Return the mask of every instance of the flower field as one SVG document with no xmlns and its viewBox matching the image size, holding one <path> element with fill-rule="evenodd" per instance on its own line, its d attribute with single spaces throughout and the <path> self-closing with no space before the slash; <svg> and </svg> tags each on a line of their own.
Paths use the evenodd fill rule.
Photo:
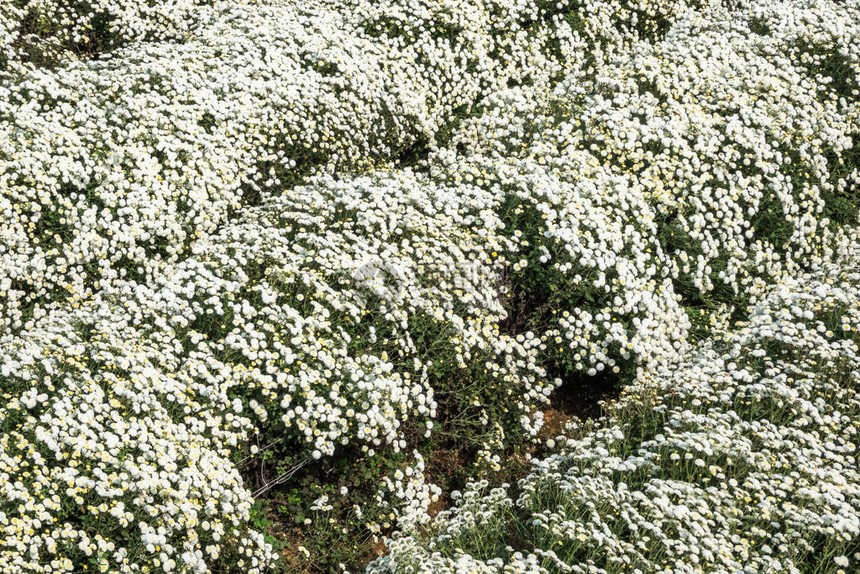
<svg viewBox="0 0 860 574">
<path fill-rule="evenodd" d="M 860 7 L 856 0 L 208 0 L 14 0 L 0 6 L 0 565 L 0 572 L 179 572 L 558 573 L 743 572 L 844 573 L 860 571 L 860 468 L 855 454 L 860 410 Z"/>
<path fill-rule="evenodd" d="M 506 572 L 549 571 L 556 572 L 755 571 L 791 572 L 856 570 L 858 560 L 858 491 L 860 483 L 854 455 L 859 403 L 856 394 L 858 355 L 858 262 L 856 253 L 815 273 L 778 283 L 750 311 L 750 320 L 731 330 L 721 330 L 676 365 L 639 378 L 609 410 L 605 419 L 582 428 L 568 427 L 579 438 L 559 437 L 555 453 L 535 462 L 529 475 L 519 482 L 515 495 L 507 484 L 490 490 L 486 481 L 472 483 L 453 509 L 439 516 L 427 538 L 401 537 L 391 543 L 391 554 L 372 563 L 369 572 Z"/>
</svg>

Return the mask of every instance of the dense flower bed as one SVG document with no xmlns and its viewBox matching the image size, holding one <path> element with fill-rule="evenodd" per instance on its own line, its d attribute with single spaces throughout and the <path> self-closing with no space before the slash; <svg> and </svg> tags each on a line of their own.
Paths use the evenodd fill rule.
<svg viewBox="0 0 860 574">
<path fill-rule="evenodd" d="M 11 0 L 0 6 L 0 70 L 23 63 L 50 64 L 63 59 L 110 49 L 133 40 L 178 39 L 194 25 L 197 16 L 195 8 L 204 3 L 197 0 L 170 0 L 154 3 L 141 0 L 94 0 L 88 3 L 69 0 Z"/>
<path fill-rule="evenodd" d="M 454 137 L 464 155 L 437 158 L 431 169 L 436 178 L 462 180 L 515 191 L 514 212 L 541 223 L 525 244 L 533 248 L 513 277 L 523 287 L 521 304 L 546 310 L 537 321 L 547 341 L 541 364 L 556 372 L 599 371 L 635 355 L 638 378 L 602 424 L 577 440 L 560 437 L 562 453 L 535 463 L 533 473 L 516 489 L 490 489 L 486 481 L 473 483 L 455 510 L 439 518 L 432 530 L 389 540 L 391 554 L 370 567 L 375 572 L 503 572 L 741 571 L 745 568 L 779 571 L 847 571 L 857 558 L 857 470 L 850 439 L 857 421 L 856 386 L 856 235 L 840 238 L 842 225 L 856 223 L 858 117 L 856 4 L 757 3 L 731 12 L 686 12 L 654 42 L 628 40 L 624 51 L 582 61 L 546 100 L 513 91 L 487 99 L 488 110 Z M 747 301 L 761 301 L 741 330 L 690 349 L 693 338 L 730 322 Z M 668 277 L 662 305 L 650 277 Z M 791 423 L 805 410 L 800 426 L 816 425 L 802 437 Z M 798 277 L 800 269 L 829 269 Z M 517 120 L 499 122 L 512 109 Z"/>
<path fill-rule="evenodd" d="M 416 28 L 404 38 L 378 29 L 376 8 L 280 1 L 218 3 L 184 43 L 137 43 L 104 60 L 75 63 L 53 70 L 30 68 L 0 77 L 0 178 L 4 191 L 0 206 L 5 216 L 0 273 L 0 330 L 17 329 L 54 301 L 78 301 L 119 278 L 150 281 L 163 265 L 184 258 L 191 243 L 209 234 L 243 205 L 256 203 L 270 190 L 282 190 L 314 169 L 363 169 L 424 146 L 455 113 L 514 76 L 506 61 L 536 62 L 527 69 L 539 72 L 542 59 L 529 53 L 542 35 L 532 42 L 497 33 L 518 16 L 513 12 L 493 17 L 479 4 L 453 2 L 403 10 Z"/>
<path fill-rule="evenodd" d="M 860 561 L 860 470 L 856 459 L 860 398 L 856 393 L 860 379 L 860 252 L 856 235 L 843 258 L 818 272 L 780 281 L 750 311 L 750 320 L 728 331 L 720 330 L 676 364 L 639 378 L 609 410 L 606 418 L 582 428 L 569 427 L 572 438 L 557 436 L 557 453 L 533 462 L 533 471 L 516 487 L 487 488 L 487 482 L 472 483 L 453 509 L 440 515 L 428 533 L 389 540 L 390 554 L 370 565 L 368 572 L 690 572 L 714 571 L 853 572 Z"/>
<path fill-rule="evenodd" d="M 0 501 L 0 565 L 8 571 L 265 571 L 277 558 L 250 518 L 254 498 L 237 467 L 277 440 L 296 467 L 342 455 L 410 452 L 444 425 L 447 436 L 466 436 L 480 468 L 498 471 L 506 446 L 537 436 L 551 391 L 592 376 L 635 382 L 608 419 L 580 438 L 560 439 L 561 452 L 536 465 L 515 500 L 510 491 L 470 487 L 461 505 L 425 534 L 430 505 L 439 495 L 422 456 L 381 482 L 375 501 L 404 533 L 372 570 L 477 570 L 648 571 L 671 562 L 678 571 L 695 571 L 696 560 L 722 569 L 798 567 L 812 556 L 806 545 L 827 544 L 827 567 L 841 564 L 857 540 L 854 448 L 832 426 L 856 427 L 856 278 L 855 273 L 860 174 L 860 5 L 856 1 L 775 3 L 588 2 L 249 0 L 116 11 L 120 3 L 103 4 L 117 41 L 102 57 L 53 63 L 13 61 L 0 76 Z M 17 18 L 80 6 L 40 2 L 0 9 L 0 47 L 19 45 Z M 81 39 L 73 26 L 51 41 L 68 48 Z M 531 520 L 522 532 L 504 522 L 520 515 Z M 771 500 L 778 491 L 795 500 L 787 509 Z M 734 537 L 739 528 L 756 526 L 756 539 Z M 324 513 L 333 506 L 323 496 L 310 509 Z M 82 29 L 102 12 L 79 13 Z"/>
<path fill-rule="evenodd" d="M 688 339 L 689 318 L 698 329 L 723 302 L 740 306 L 778 276 L 827 260 L 833 229 L 857 222 L 856 190 L 860 182 L 860 112 L 856 82 L 860 66 L 855 50 L 860 31 L 850 9 L 841 6 L 817 20 L 820 3 L 811 6 L 802 26 L 778 21 L 789 17 L 782 6 L 765 4 L 742 12 L 687 13 L 658 41 L 629 42 L 625 51 L 571 70 L 545 98 L 528 89 L 516 89 L 487 98 L 483 115 L 465 124 L 454 139 L 464 154 L 440 154 L 429 168 L 434 177 L 445 182 L 476 184 L 494 193 L 505 223 L 527 235 L 523 264 L 510 273 L 520 288 L 520 304 L 537 307 L 536 322 L 551 345 L 556 340 L 561 372 L 609 369 L 630 354 L 645 363 L 668 358 Z M 754 36 L 750 28 L 765 20 L 784 32 L 770 36 Z M 837 59 L 842 67 L 835 71 L 821 62 Z"/>
</svg>

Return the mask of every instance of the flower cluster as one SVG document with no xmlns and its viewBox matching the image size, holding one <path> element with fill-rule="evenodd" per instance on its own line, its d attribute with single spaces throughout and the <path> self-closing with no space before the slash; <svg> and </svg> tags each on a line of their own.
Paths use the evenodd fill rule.
<svg viewBox="0 0 860 574">
<path fill-rule="evenodd" d="M 857 426 L 857 269 L 856 234 L 839 226 L 857 224 L 858 71 L 857 4 L 756 2 L 737 10 L 679 8 L 660 37 L 628 34 L 617 51 L 590 26 L 565 14 L 561 25 L 571 25 L 567 54 L 583 43 L 610 48 L 586 59 L 569 58 L 572 68 L 552 93 L 526 86 L 486 97 L 484 115 L 467 121 L 429 165 L 433 179 L 452 185 L 475 185 L 494 191 L 511 239 L 518 247 L 510 279 L 522 289 L 507 310 L 538 309 L 531 323 L 508 325 L 515 330 L 536 326 L 542 342 L 540 364 L 591 375 L 634 357 L 639 365 L 637 380 L 604 422 L 582 440 L 560 438 L 565 452 L 537 463 L 515 497 L 477 482 L 459 508 L 441 517 L 429 535 L 399 536 L 389 542 L 390 555 L 371 565 L 369 572 L 673 571 L 802 571 L 812 562 L 831 572 L 853 565 L 858 523 L 857 469 L 852 438 Z M 691 349 L 688 331 L 696 311 L 708 311 L 710 331 L 727 322 L 726 301 L 742 311 L 744 301 L 754 302 L 747 325 Z"/>
<path fill-rule="evenodd" d="M 620 571 L 672 563 L 677 570 L 754 568 L 792 571 L 812 554 L 803 540 L 821 540 L 829 568 L 855 564 L 849 542 L 858 536 L 855 448 L 858 308 L 856 233 L 860 176 L 860 4 L 761 0 L 743 5 L 658 0 L 526 2 L 506 0 L 235 0 L 210 3 L 105 1 L 16 3 L 0 6 L 0 58 L 12 63 L 42 17 L 66 23 L 30 40 L 71 50 L 97 25 L 121 47 L 93 59 L 68 58 L 62 65 L 14 64 L 0 74 L 0 521 L 0 565 L 10 571 L 266 571 L 273 550 L 250 525 L 253 499 L 237 468 L 252 442 L 277 439 L 305 462 L 338 455 L 338 449 L 408 451 L 442 425 L 451 436 L 471 432 L 479 467 L 500 471 L 505 442 L 538 433 L 548 396 L 565 379 L 635 375 L 636 381 L 607 420 L 583 438 L 554 440 L 559 452 L 537 464 L 515 501 L 505 489 L 474 483 L 429 538 L 421 538 L 436 488 L 425 481 L 423 459 L 382 483 L 378 501 L 405 532 L 372 569 Z M 508 548 L 507 516 L 528 515 L 527 549 Z M 749 322 L 695 348 L 690 333 L 713 332 L 750 308 Z M 324 512 L 337 505 L 321 497 L 311 509 Z"/>
<path fill-rule="evenodd" d="M 50 328 L 3 346 L 2 454 L 0 458 L 4 476 L 0 520 L 7 535 L 0 550 L 4 571 L 77 571 L 88 562 L 101 571 L 171 570 L 180 566 L 187 571 L 206 571 L 220 559 L 244 561 L 249 571 L 258 572 L 272 557 L 260 534 L 235 531 L 246 519 L 252 501 L 228 455 L 226 444 L 235 441 L 247 427 L 231 423 L 230 416 L 213 417 L 155 362 L 164 354 L 158 345 L 144 342 L 129 324 L 115 324 L 117 318 L 96 309 L 73 311 L 53 320 Z"/>
<path fill-rule="evenodd" d="M 0 72 L 8 65 L 21 63 L 50 64 L 65 58 L 73 58 L 80 54 L 110 49 L 134 40 L 178 39 L 193 26 L 197 18 L 196 7 L 203 3 L 198 0 L 170 0 L 154 3 L 138 0 L 95 0 L 85 3 L 66 0 L 24 0 L 4 3 L 0 10 Z"/>
<path fill-rule="evenodd" d="M 497 331 L 505 311 L 489 286 L 494 284 L 504 263 L 497 255 L 509 247 L 489 232 L 502 224 L 488 212 L 478 234 L 456 216 L 482 197 L 453 193 L 404 173 L 340 181 L 325 176 L 244 212 L 243 217 L 192 248 L 192 255 L 146 286 L 130 281 L 106 287 L 79 306 L 59 306 L 22 333 L 4 337 L 2 363 L 8 405 L 1 410 L 9 443 L 6 451 L 8 486 L 35 504 L 32 515 L 15 504 L 3 516 L 30 532 L 27 547 L 40 549 L 35 558 L 17 545 L 3 555 L 8 564 L 31 565 L 47 554 L 75 555 L 77 551 L 51 545 L 53 519 L 98 521 L 105 499 L 121 501 L 128 524 L 163 530 L 170 558 L 180 563 L 179 551 L 223 553 L 218 538 L 248 518 L 249 498 L 229 460 L 260 429 L 273 429 L 315 458 L 334 454 L 337 445 L 360 444 L 369 455 L 378 447 L 405 448 L 403 425 L 420 425 L 429 431 L 437 414 L 434 390 L 454 376 L 468 376 L 511 399 L 511 416 L 535 433 L 532 415 L 553 388 L 535 362 L 535 338 L 520 342 Z M 126 558 L 136 531 L 129 527 L 104 538 L 126 553 L 104 556 L 114 567 Z M 67 475 L 86 483 L 88 496 L 63 497 Z M 26 461 L 35 455 L 54 462 L 35 475 Z M 180 498 L 188 519 L 173 520 Z M 184 529 L 203 527 L 191 541 Z M 27 449 L 27 458 L 13 448 Z"/>
<path fill-rule="evenodd" d="M 376 501 L 384 515 L 388 511 L 387 517 L 390 522 L 380 524 L 371 525 L 371 531 L 377 531 L 381 528 L 387 529 L 395 525 L 400 531 L 409 532 L 429 522 L 432 518 L 428 512 L 431 504 L 438 501 L 442 491 L 437 485 L 427 482 L 424 475 L 425 467 L 423 458 L 416 450 L 414 454 L 415 462 L 395 471 L 392 476 L 383 477 L 383 482 L 376 497 Z"/>
<path fill-rule="evenodd" d="M 568 12 L 557 35 L 565 53 L 574 53 L 580 45 L 607 46 L 600 59 L 567 58 L 570 69 L 552 90 L 535 86 L 499 91 L 482 100 L 483 115 L 464 121 L 446 149 L 432 157 L 429 168 L 435 180 L 451 185 L 477 185 L 493 194 L 501 217 L 521 245 L 508 272 L 515 287 L 511 307 L 531 308 L 532 320 L 512 325 L 515 331 L 535 330 L 555 353 L 559 373 L 618 372 L 631 358 L 646 367 L 675 356 L 685 346 L 692 327 L 707 326 L 722 303 L 742 309 L 746 301 L 782 275 L 820 264 L 829 257 L 834 228 L 859 222 L 855 191 L 860 183 L 860 112 L 857 6 L 762 2 L 740 11 L 677 9 L 674 22 L 659 42 L 628 35 L 620 51 L 591 28 L 611 8 L 594 5 L 597 16 L 585 14 L 581 32 L 572 29 Z"/>
<path fill-rule="evenodd" d="M 750 320 L 729 331 L 715 334 L 676 365 L 642 376 L 581 439 L 560 437 L 561 451 L 533 463 L 531 474 L 520 482 L 516 498 L 507 487 L 487 492 L 487 484 L 475 483 L 455 508 L 440 516 L 428 535 L 402 536 L 389 542 L 390 554 L 370 565 L 368 572 L 600 572 L 807 571 L 810 565 L 829 573 L 857 565 L 856 542 L 860 529 L 860 471 L 856 456 L 860 414 L 860 370 L 860 245 L 856 232 L 838 260 L 817 272 L 786 279 L 768 291 L 750 311 Z M 511 537 L 519 540 L 516 550 L 506 543 Z"/>
<path fill-rule="evenodd" d="M 528 50 L 524 42 L 513 55 L 495 55 L 495 32 L 515 16 L 490 17 L 487 6 L 477 4 L 468 11 L 439 2 L 413 16 L 415 30 L 404 37 L 377 30 L 374 3 L 306 5 L 284 0 L 270 3 L 222 2 L 211 8 L 183 42 L 139 42 L 112 53 L 111 58 L 69 63 L 57 69 L 28 68 L 0 77 L 0 206 L 4 219 L 0 249 L 0 332 L 18 328 L 56 301 L 75 303 L 117 280 L 130 279 L 150 283 L 163 266 L 186 257 L 190 244 L 207 236 L 243 206 L 260 202 L 264 196 L 291 186 L 314 169 L 361 168 L 406 154 L 433 140 L 438 129 L 490 89 L 506 81 L 504 62 Z M 447 22 L 445 14 L 468 15 L 464 21 Z"/>
</svg>

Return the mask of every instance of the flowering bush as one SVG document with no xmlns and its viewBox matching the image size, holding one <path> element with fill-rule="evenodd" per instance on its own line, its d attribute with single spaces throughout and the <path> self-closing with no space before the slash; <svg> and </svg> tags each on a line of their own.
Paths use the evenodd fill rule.
<svg viewBox="0 0 860 574">
<path fill-rule="evenodd" d="M 3 258 L 0 267 L 0 330 L 17 329 L 56 301 L 76 302 L 119 279 L 151 282 L 162 267 L 186 256 L 191 242 L 204 238 L 244 205 L 258 203 L 269 191 L 284 189 L 314 169 L 364 168 L 404 154 L 435 137 L 435 132 L 459 109 L 472 104 L 484 91 L 507 79 L 497 77 L 490 48 L 495 29 L 508 21 L 472 10 L 469 22 L 449 26 L 448 36 L 438 36 L 430 26 L 453 10 L 417 14 L 415 21 L 420 28 L 405 37 L 373 33 L 372 11 L 322 5 L 313 10 L 286 1 L 264 4 L 237 2 L 219 3 L 183 43 L 137 43 L 115 53 L 113 59 L 72 63 L 56 70 L 28 69 L 8 75 L 0 84 L 0 180 L 3 186 Z"/>
<path fill-rule="evenodd" d="M 860 254 L 856 234 L 845 258 L 814 273 L 787 279 L 769 290 L 750 311 L 750 320 L 729 331 L 719 332 L 692 351 L 680 363 L 639 378 L 608 411 L 606 418 L 587 427 L 582 438 L 560 438 L 559 452 L 534 462 L 531 474 L 520 482 L 514 494 L 509 486 L 488 490 L 486 482 L 473 484 L 453 509 L 440 515 L 429 533 L 389 540 L 389 555 L 371 564 L 367 572 L 674 572 L 811 571 L 842 572 L 860 559 L 857 542 L 860 538 L 860 475 L 855 454 L 860 402 L 857 392 L 860 339 Z"/>
<path fill-rule="evenodd" d="M 723 303 L 742 310 L 747 300 L 780 275 L 827 260 L 833 229 L 857 222 L 856 191 L 860 183 L 858 93 L 851 85 L 860 69 L 853 47 L 860 32 L 842 8 L 817 21 L 813 15 L 823 8 L 816 4 L 802 29 L 785 25 L 786 34 L 750 38 L 750 27 L 764 18 L 777 19 L 782 13 L 776 4 L 749 11 L 707 14 L 689 10 L 659 42 L 628 42 L 628 49 L 572 72 L 550 93 L 519 88 L 487 97 L 483 116 L 466 121 L 452 141 L 464 154 L 439 154 L 429 168 L 436 178 L 451 184 L 470 183 L 495 192 L 506 229 L 524 234 L 521 264 L 510 269 L 514 306 L 530 309 L 531 319 L 514 328 L 541 330 L 548 346 L 555 348 L 556 371 L 563 373 L 618 370 L 631 355 L 644 365 L 672 357 L 687 341 L 690 327 L 699 335 Z M 806 37 L 816 37 L 817 51 L 841 62 L 840 83 L 828 79 L 799 44 Z"/>
<path fill-rule="evenodd" d="M 183 525 L 206 523 L 215 534 L 246 521 L 250 502 L 229 461 L 259 430 L 288 438 L 312 458 L 334 454 L 336 445 L 362 444 L 365 453 L 389 444 L 395 450 L 405 447 L 404 425 L 430 430 L 437 406 L 433 393 L 453 376 L 466 377 L 478 394 L 491 390 L 510 402 L 499 416 L 534 432 L 537 423 L 530 417 L 552 388 L 534 362 L 535 337 L 519 342 L 497 331 L 504 310 L 487 287 L 498 273 L 502 238 L 482 237 L 443 213 L 455 213 L 474 197 L 450 194 L 405 174 L 394 174 L 377 183 L 368 177 L 341 184 L 325 177 L 245 212 L 245 217 L 192 247 L 193 255 L 159 277 L 151 287 L 129 282 L 106 288 L 81 305 L 56 307 L 31 329 L 3 339 L 3 373 L 8 399 L 29 388 L 24 400 L 13 401 L 1 411 L 8 436 L 30 437 L 18 447 L 57 463 L 44 466 L 38 475 L 8 452 L 8 487 L 39 502 L 31 513 L 9 507 L 6 518 L 33 532 L 27 548 L 48 547 L 47 553 L 77 556 L 77 550 L 60 549 L 42 541 L 54 538 L 52 525 L 37 517 L 52 509 L 55 519 L 98 516 L 121 503 L 129 524 L 164 531 L 169 557 L 181 564 L 177 552 L 222 552 L 203 535 L 182 547 Z M 112 499 L 102 511 L 97 498 L 73 497 L 66 506 L 40 506 L 61 495 L 59 477 L 80 476 L 91 494 Z M 129 546 L 132 528 L 105 539 L 121 550 L 103 560 L 150 560 L 150 554 L 135 558 Z M 152 428 L 182 441 L 182 450 L 138 444 L 152 439 L 140 429 Z M 9 564 L 38 564 L 44 556 L 16 547 L 5 556 Z M 148 493 L 150 484 L 160 484 L 157 497 L 137 493 L 125 475 L 138 479 L 137 487 Z M 184 500 L 184 521 L 173 521 L 177 497 Z M 223 469 L 214 481 L 195 483 L 215 469 Z M 176 494 L 204 487 L 220 494 Z M 488 213 L 484 229 L 491 230 L 494 224 Z M 111 437 L 108 451 L 98 438 Z"/>
<path fill-rule="evenodd" d="M 393 479 L 387 476 L 383 477 L 383 484 L 377 496 L 377 501 L 383 509 L 393 508 L 389 515 L 390 519 L 395 520 L 398 528 L 405 531 L 410 531 L 429 522 L 431 518 L 428 512 L 429 506 L 438 500 L 442 489 L 431 483 L 427 483 L 424 476 L 425 468 L 423 457 L 415 452 L 416 460 L 414 465 L 407 465 L 404 470 L 397 469 L 393 475 Z"/>
<path fill-rule="evenodd" d="M 802 570 L 807 563 L 850 568 L 857 539 L 854 444 L 856 420 L 857 232 L 860 180 L 860 3 L 771 2 L 411 0 L 225 1 L 212 3 L 16 2 L 0 8 L 0 379 L 0 562 L 7 571 L 267 571 L 277 560 L 260 502 L 294 474 L 344 458 L 416 455 L 414 464 L 376 469 L 378 491 L 361 513 L 326 489 L 306 510 L 322 515 L 346 507 L 375 534 L 396 526 L 404 532 L 370 570 L 591 571 L 723 569 Z M 589 377 L 633 383 L 607 417 L 582 436 L 555 439 L 559 452 L 533 465 L 517 496 L 482 479 L 502 471 L 509 450 L 538 435 L 551 392 Z M 477 474 L 454 509 L 426 531 L 439 491 L 429 460 L 437 438 L 459 448 Z M 248 476 L 246 464 L 281 456 L 278 478 Z"/>
<path fill-rule="evenodd" d="M 0 72 L 7 66 L 27 62 L 39 64 L 52 64 L 59 59 L 110 49 L 133 40 L 178 39 L 192 27 L 197 15 L 195 7 L 203 3 L 196 0 L 172 0 L 156 3 L 139 0 L 96 0 L 86 3 L 67 0 L 10 0 L 0 10 Z"/>
</svg>

